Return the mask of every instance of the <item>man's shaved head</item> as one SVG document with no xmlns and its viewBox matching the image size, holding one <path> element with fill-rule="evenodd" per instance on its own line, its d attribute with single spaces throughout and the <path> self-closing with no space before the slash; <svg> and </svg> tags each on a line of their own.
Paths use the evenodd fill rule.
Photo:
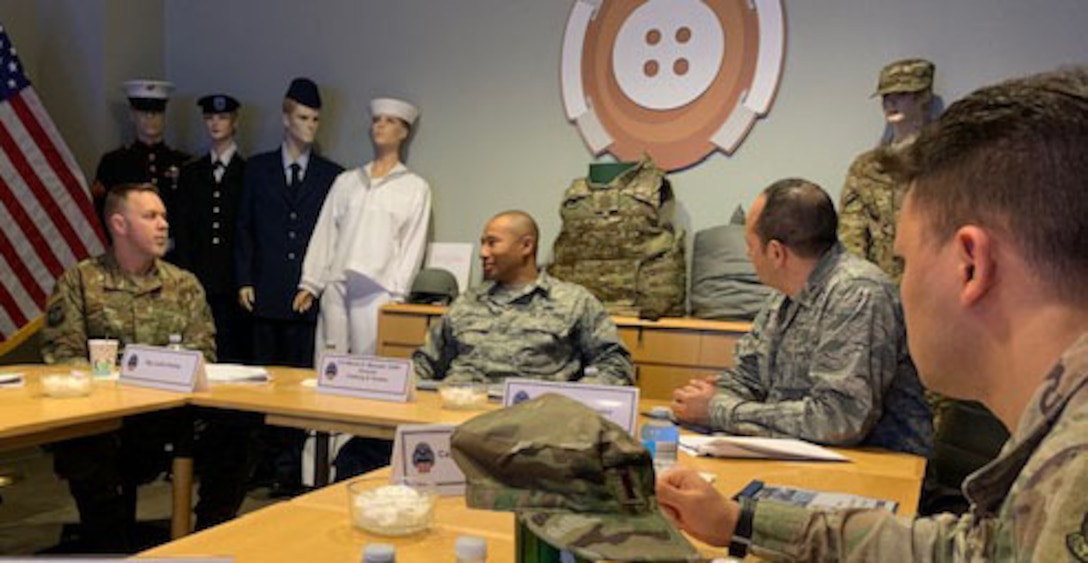
<svg viewBox="0 0 1088 563">
<path fill-rule="evenodd" d="M 481 237 L 480 257 L 484 278 L 504 284 L 527 283 L 537 278 L 536 256 L 539 237 L 538 227 L 534 219 L 528 214 L 522 211 L 511 210 L 500 213 L 492 217 L 488 222 Z"/>
<path fill-rule="evenodd" d="M 525 237 L 531 238 L 533 247 L 534 257 L 538 246 L 539 236 L 539 231 L 538 226 L 534 219 L 527 213 L 519 210 L 508 210 L 493 216 L 488 223 L 507 229 L 518 238 Z"/>
</svg>

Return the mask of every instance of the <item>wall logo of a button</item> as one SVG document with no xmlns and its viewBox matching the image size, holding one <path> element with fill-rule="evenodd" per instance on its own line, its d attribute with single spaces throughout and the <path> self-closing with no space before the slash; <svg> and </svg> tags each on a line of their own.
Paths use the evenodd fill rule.
<svg viewBox="0 0 1088 563">
<path fill-rule="evenodd" d="M 767 114 L 774 98 L 780 78 L 785 49 L 784 7 L 781 0 L 577 0 L 571 11 L 563 41 L 561 85 L 564 106 L 568 119 L 575 123 L 590 150 L 596 155 L 608 152 L 623 160 L 637 160 L 646 152 L 665 170 L 677 170 L 696 164 L 718 149 L 730 155 L 737 149 L 758 118 Z"/>
</svg>

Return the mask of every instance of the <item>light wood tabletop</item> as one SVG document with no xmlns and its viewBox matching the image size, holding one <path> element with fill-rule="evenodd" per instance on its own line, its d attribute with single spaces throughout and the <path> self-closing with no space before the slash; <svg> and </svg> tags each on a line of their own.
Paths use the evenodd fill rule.
<svg viewBox="0 0 1088 563">
<path fill-rule="evenodd" d="M 139 554 L 138 559 L 158 557 L 231 556 L 236 563 L 296 563 L 301 561 L 354 563 L 362 560 L 361 555 L 366 543 L 389 543 L 395 545 L 398 562 L 454 561 L 454 543 L 459 535 L 480 535 L 488 541 L 488 563 L 510 563 L 514 562 L 513 518 L 512 514 L 475 510 L 465 507 L 463 497 L 442 497 L 436 506 L 434 523 L 428 531 L 404 537 L 386 537 L 376 535 L 354 528 L 349 517 L 346 488 L 343 484 L 329 486 L 329 502 L 335 496 L 339 502 L 321 503 L 302 502 L 303 497 L 256 511 L 229 522 L 166 544 Z M 386 478 L 373 478 L 375 487 L 388 482 Z"/>
<path fill-rule="evenodd" d="M 41 375 L 68 369 L 54 366 L 10 366 L 4 372 L 23 372 L 27 377 L 26 387 L 0 390 L 0 449 L 31 445 L 116 429 L 124 416 L 190 405 L 264 413 L 269 424 L 273 424 L 391 439 L 400 424 L 460 423 L 481 412 L 442 409 L 437 393 L 420 391 L 412 402 L 396 403 L 323 394 L 302 382 L 314 375 L 310 369 L 270 368 L 274 381 L 266 384 L 214 384 L 209 391 L 185 394 L 139 388 L 98 381 L 88 398 L 56 399 L 44 397 L 39 382 Z M 893 499 L 900 503 L 900 514 L 912 514 L 916 508 L 926 460 L 915 456 L 877 451 L 839 449 L 852 463 L 715 460 L 682 456 L 682 462 L 717 475 L 716 488 L 730 496 L 753 479 L 761 479 L 769 485 L 783 485 Z M 511 546 L 507 551 L 512 554 L 512 519 L 506 514 L 468 510 L 460 498 L 442 500 L 433 554 L 452 553 L 453 531 L 461 533 L 494 531 Z M 351 555 L 354 561 L 366 539 L 348 525 L 344 484 L 337 484 L 298 498 L 288 504 L 299 508 L 303 516 L 315 510 L 333 513 L 312 534 L 340 535 L 335 560 Z M 175 501 L 178 506 L 191 506 L 191 459 L 175 464 Z M 179 543 L 178 553 L 215 555 L 208 551 L 185 551 L 204 539 L 224 537 L 224 548 L 236 545 L 230 534 L 216 528 Z M 226 525 L 232 527 L 251 522 L 255 530 L 277 530 L 277 518 L 260 512 Z M 174 511 L 175 538 L 189 531 L 189 511 Z M 644 411 L 663 402 L 642 401 Z M 257 551 L 257 558 L 240 560 L 288 560 L 262 558 Z M 275 514 L 291 512 L 286 508 L 276 508 Z M 416 540 L 404 540 L 408 546 L 417 544 Z M 490 403 L 486 409 L 498 408 L 498 403 Z M 293 522 L 297 515 L 290 515 L 285 522 Z"/>
<path fill-rule="evenodd" d="M 212 384 L 210 391 L 190 394 L 190 403 L 200 406 L 264 413 L 268 424 L 388 439 L 392 439 L 399 424 L 461 423 L 479 412 L 442 409 L 437 392 L 417 391 L 415 400 L 403 403 L 363 399 L 322 393 L 305 381 L 315 378 L 313 370 L 278 367 L 269 367 L 273 380 L 266 384 Z"/>
<path fill-rule="evenodd" d="M 436 508 L 434 525 L 429 531 L 403 538 L 386 538 L 355 529 L 351 523 L 348 505 L 348 483 L 362 482 L 368 489 L 389 483 L 389 468 L 384 468 L 345 483 L 337 483 L 278 505 L 263 509 L 212 529 L 183 538 L 140 554 L 140 558 L 198 556 L 233 556 L 237 562 L 340 561 L 357 561 L 365 544 L 372 542 L 392 543 L 396 546 L 398 559 L 409 561 L 452 561 L 453 543 L 459 534 L 485 536 L 489 545 L 488 562 L 514 561 L 514 517 L 512 513 L 477 510 L 466 507 L 462 496 L 442 497 Z M 901 516 L 913 515 L 925 461 L 914 456 L 884 452 L 835 449 L 851 458 L 851 463 L 802 462 L 708 459 L 681 455 L 680 463 L 714 475 L 716 488 L 729 497 L 753 479 L 760 479 L 769 484 L 844 492 L 899 501 Z M 707 558 L 723 556 L 724 550 L 692 541 Z"/>
<path fill-rule="evenodd" d="M 108 431 L 119 427 L 120 419 L 127 416 L 184 406 L 188 401 L 187 394 L 123 386 L 111 381 L 94 380 L 92 392 L 87 397 L 53 398 L 45 396 L 40 381 L 43 375 L 55 373 L 67 374 L 72 369 L 66 366 L 15 365 L 2 367 L 1 373 L 23 373 L 26 385 L 15 388 L 0 388 L 0 450 L 13 449 Z"/>
</svg>

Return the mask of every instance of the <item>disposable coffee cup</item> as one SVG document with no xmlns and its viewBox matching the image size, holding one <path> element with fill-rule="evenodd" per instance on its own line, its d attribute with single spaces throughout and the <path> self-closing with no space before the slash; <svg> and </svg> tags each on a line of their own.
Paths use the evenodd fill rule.
<svg viewBox="0 0 1088 563">
<path fill-rule="evenodd" d="M 112 339 L 89 339 L 88 344 L 92 375 L 102 377 L 111 375 L 116 366 L 117 356 L 119 345 L 119 341 Z"/>
</svg>

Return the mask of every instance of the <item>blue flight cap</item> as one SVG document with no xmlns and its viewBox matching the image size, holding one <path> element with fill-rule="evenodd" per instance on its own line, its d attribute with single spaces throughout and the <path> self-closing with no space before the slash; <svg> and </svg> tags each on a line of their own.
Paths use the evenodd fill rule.
<svg viewBox="0 0 1088 563">
<path fill-rule="evenodd" d="M 285 95 L 286 98 L 289 98 L 301 104 L 310 108 L 317 109 L 321 109 L 321 98 L 317 86 L 312 80 L 302 77 L 293 79 Z"/>
</svg>

